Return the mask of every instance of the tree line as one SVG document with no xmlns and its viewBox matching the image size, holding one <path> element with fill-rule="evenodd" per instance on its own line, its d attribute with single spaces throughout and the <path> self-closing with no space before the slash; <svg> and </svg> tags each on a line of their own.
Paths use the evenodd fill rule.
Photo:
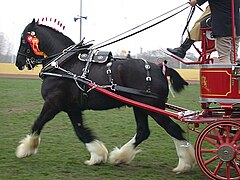
<svg viewBox="0 0 240 180">
<path fill-rule="evenodd" d="M 15 61 L 16 56 L 14 55 L 13 50 L 13 45 L 9 40 L 7 36 L 2 32 L 0 32 L 0 62 L 3 63 L 1 62 L 10 63 L 14 63 Z"/>
</svg>

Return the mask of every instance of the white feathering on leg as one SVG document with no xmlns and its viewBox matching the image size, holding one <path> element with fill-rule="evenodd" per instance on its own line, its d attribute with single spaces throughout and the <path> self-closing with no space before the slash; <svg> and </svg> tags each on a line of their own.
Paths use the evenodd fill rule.
<svg viewBox="0 0 240 180">
<path fill-rule="evenodd" d="M 21 144 L 17 147 L 16 154 L 16 155 L 18 158 L 22 158 L 30 156 L 37 153 L 38 147 L 40 143 L 40 137 L 38 135 L 32 134 L 30 135 L 28 135 L 23 139 L 19 142 Z"/>
<path fill-rule="evenodd" d="M 114 165 L 121 164 L 129 164 L 134 158 L 136 154 L 140 152 L 140 150 L 136 150 L 134 145 L 135 141 L 135 135 L 131 140 L 119 149 L 120 148 L 115 147 L 113 151 L 110 154 L 109 160 L 111 164 L 116 164 Z"/>
<path fill-rule="evenodd" d="M 107 149 L 101 141 L 95 140 L 90 143 L 86 143 L 86 147 L 90 153 L 91 156 L 90 160 L 85 161 L 85 164 L 89 165 L 93 165 L 97 164 L 104 163 L 107 161 L 108 155 L 108 151 Z"/>
<path fill-rule="evenodd" d="M 190 143 L 184 140 L 181 141 L 174 138 L 172 138 L 176 147 L 177 153 L 177 154 L 179 158 L 178 166 L 172 170 L 174 171 L 172 172 L 180 173 L 187 172 L 191 170 L 194 166 L 196 161 L 195 158 L 194 149 Z"/>
</svg>

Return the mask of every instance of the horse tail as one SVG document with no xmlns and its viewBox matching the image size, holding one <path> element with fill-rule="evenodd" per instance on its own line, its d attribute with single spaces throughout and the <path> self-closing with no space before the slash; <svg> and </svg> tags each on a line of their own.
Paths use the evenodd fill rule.
<svg viewBox="0 0 240 180">
<path fill-rule="evenodd" d="M 172 69 L 173 68 L 166 67 L 167 74 L 170 78 L 170 82 L 175 92 L 182 92 L 180 91 L 184 90 L 184 86 L 187 86 L 188 84 L 189 83 L 185 81 L 176 70 Z"/>
</svg>

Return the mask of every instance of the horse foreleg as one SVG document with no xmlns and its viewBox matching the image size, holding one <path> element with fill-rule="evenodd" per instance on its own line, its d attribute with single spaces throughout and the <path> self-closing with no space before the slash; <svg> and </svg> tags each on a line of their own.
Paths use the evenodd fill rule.
<svg viewBox="0 0 240 180">
<path fill-rule="evenodd" d="M 43 127 L 45 123 L 52 119 L 59 111 L 58 111 L 51 106 L 50 104 L 45 102 L 45 103 L 39 116 L 32 126 L 32 133 L 29 135 L 28 135 L 20 141 L 18 142 L 20 143 L 16 150 L 16 155 L 18 158 L 22 158 L 30 156 L 37 153 L 38 147 L 40 143 L 40 134 Z"/>
<path fill-rule="evenodd" d="M 95 136 L 94 137 L 92 133 L 89 128 L 84 127 L 81 111 L 78 110 L 80 109 L 74 110 L 74 106 L 68 113 L 69 117 L 70 118 L 75 131 L 78 137 L 85 145 L 91 156 L 89 160 L 85 161 L 85 164 L 89 165 L 93 165 L 97 164 L 104 163 L 107 161 L 108 155 L 108 151 L 107 149 L 101 141 L 97 140 Z"/>
<path fill-rule="evenodd" d="M 85 164 L 90 165 L 100 164 L 103 163 L 107 162 L 108 155 L 108 151 L 104 144 L 100 141 L 99 140 L 95 140 L 93 141 L 85 144 L 91 156 L 90 160 L 85 161 Z"/>
<path fill-rule="evenodd" d="M 16 155 L 18 158 L 22 158 L 30 156 L 37 153 L 38 147 L 40 143 L 40 137 L 38 135 L 34 134 L 29 134 L 31 135 L 28 135 L 20 141 L 18 142 L 20 143 L 18 147 L 17 146 Z"/>
<path fill-rule="evenodd" d="M 165 129 L 167 133 L 171 136 L 174 142 L 179 160 L 178 165 L 177 167 L 173 169 L 173 172 L 180 173 L 186 172 L 191 170 L 194 166 L 195 162 L 194 150 L 192 146 L 183 136 L 183 131 L 180 126 L 176 123 L 170 118 L 166 116 L 157 114 L 155 114 L 155 113 L 151 115 L 158 124 Z"/>
<path fill-rule="evenodd" d="M 117 165 L 118 164 L 128 164 L 134 159 L 136 154 L 140 152 L 141 151 L 137 149 L 137 146 L 143 141 L 149 137 L 150 133 L 148 125 L 147 115 L 144 111 L 140 109 L 135 107 L 134 109 L 134 113 L 137 126 L 137 132 L 135 136 L 127 143 L 120 148 L 120 149 L 116 147 L 110 154 L 109 161 L 110 159 L 110 163 Z"/>
<path fill-rule="evenodd" d="M 136 150 L 134 143 L 136 142 L 135 137 L 136 139 L 136 134 L 131 140 L 120 148 L 116 147 L 114 149 L 110 154 L 109 159 L 110 163 L 115 165 L 122 164 L 129 164 L 134 158 L 137 153 L 141 151 L 140 150 Z"/>
</svg>

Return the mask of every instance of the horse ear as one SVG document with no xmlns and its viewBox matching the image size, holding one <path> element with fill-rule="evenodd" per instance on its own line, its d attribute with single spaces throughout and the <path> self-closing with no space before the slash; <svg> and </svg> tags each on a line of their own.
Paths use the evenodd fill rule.
<svg viewBox="0 0 240 180">
<path fill-rule="evenodd" d="M 31 24 L 33 25 L 37 22 L 35 22 L 35 19 L 34 17 Z"/>
<path fill-rule="evenodd" d="M 35 18 L 33 18 L 32 22 L 28 25 L 30 25 L 29 28 L 31 28 L 31 29 L 35 27 L 36 23 Z"/>
</svg>

